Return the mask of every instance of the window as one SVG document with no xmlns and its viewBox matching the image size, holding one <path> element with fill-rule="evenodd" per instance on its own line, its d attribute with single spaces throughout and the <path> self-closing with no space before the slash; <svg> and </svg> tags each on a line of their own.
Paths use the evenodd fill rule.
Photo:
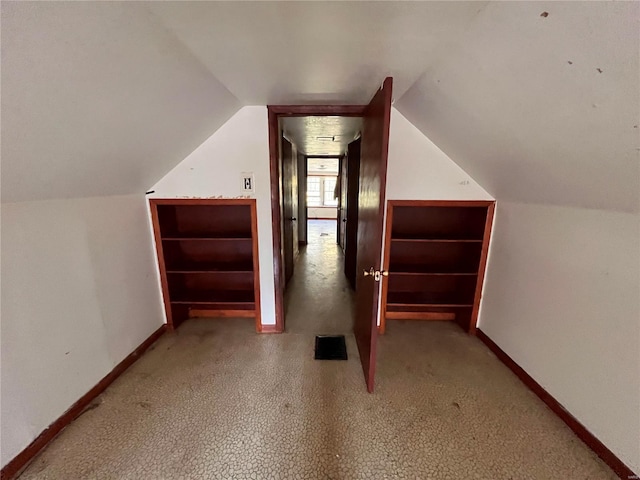
<svg viewBox="0 0 640 480">
<path fill-rule="evenodd" d="M 307 206 L 312 207 L 337 207 L 338 202 L 334 195 L 337 181 L 337 177 L 325 176 L 307 176 Z"/>
</svg>

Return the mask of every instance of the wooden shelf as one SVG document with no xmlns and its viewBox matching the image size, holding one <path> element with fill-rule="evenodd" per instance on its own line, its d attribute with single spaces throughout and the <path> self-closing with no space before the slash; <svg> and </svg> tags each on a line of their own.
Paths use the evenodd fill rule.
<svg viewBox="0 0 640 480">
<path fill-rule="evenodd" d="M 202 233 L 189 236 L 172 236 L 162 237 L 162 241 L 220 241 L 224 240 L 229 241 L 250 241 L 252 240 L 250 236 L 233 235 L 225 234 L 221 234 L 217 236 L 213 235 L 209 233 Z"/>
<path fill-rule="evenodd" d="M 386 319 L 437 320 L 454 320 L 467 331 L 474 332 L 483 276 L 494 202 L 388 201 L 384 269 L 390 274 L 383 279 L 382 300 L 384 316 L 380 326 L 383 332 Z"/>
<path fill-rule="evenodd" d="M 167 273 L 248 273 L 253 271 L 253 266 L 251 262 L 220 263 L 218 262 L 184 262 L 176 264 L 167 267 Z"/>
<path fill-rule="evenodd" d="M 453 243 L 476 243 L 474 242 L 482 243 L 482 239 L 466 238 L 392 238 L 391 241 L 394 242 L 420 242 Z"/>
<path fill-rule="evenodd" d="M 199 290 L 197 291 L 186 291 L 175 293 L 171 299 L 171 303 L 182 304 L 195 304 L 202 305 L 225 304 L 254 304 L 254 295 L 253 291 L 241 291 Z"/>
<path fill-rule="evenodd" d="M 451 266 L 439 266 L 415 264 L 404 264 L 400 265 L 391 265 L 388 270 L 390 275 L 457 275 L 474 276 L 478 273 L 474 271 L 463 271 L 455 265 Z"/>
<path fill-rule="evenodd" d="M 455 295 L 455 293 L 444 292 L 389 292 L 387 299 L 387 306 L 410 306 L 417 305 L 421 306 L 448 307 L 472 307 L 473 301 L 464 301 Z"/>
<path fill-rule="evenodd" d="M 256 330 L 260 331 L 260 318 L 256 202 L 252 199 L 219 200 L 215 199 L 152 199 L 151 206 L 167 319 L 170 328 L 174 328 L 190 316 L 200 316 L 204 313 L 213 312 L 213 316 L 244 317 L 256 316 Z"/>
</svg>

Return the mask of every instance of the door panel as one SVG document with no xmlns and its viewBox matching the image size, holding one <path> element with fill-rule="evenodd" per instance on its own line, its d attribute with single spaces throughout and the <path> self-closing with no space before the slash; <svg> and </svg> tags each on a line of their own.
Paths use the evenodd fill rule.
<svg viewBox="0 0 640 480">
<path fill-rule="evenodd" d="M 345 237 L 345 274 L 352 288 L 355 290 L 356 284 L 357 250 L 358 212 L 359 182 L 360 155 L 361 149 L 361 140 L 360 138 L 349 144 L 346 158 L 347 174 L 346 226 Z"/>
<path fill-rule="evenodd" d="M 361 139 L 360 182 L 358 210 L 358 245 L 356 279 L 356 316 L 354 324 L 354 330 L 368 391 L 373 392 L 374 386 L 377 336 L 377 321 L 379 306 L 380 283 L 371 275 L 365 276 L 362 272 L 371 270 L 380 271 L 382 255 L 384 208 L 391 104 L 392 96 L 392 78 L 388 77 L 384 82 L 383 86 L 375 95 L 365 110 L 363 118 L 363 130 Z"/>
<path fill-rule="evenodd" d="M 294 270 L 294 225 L 297 230 L 297 224 L 291 219 L 296 218 L 294 212 L 294 203 L 292 197 L 294 177 L 293 165 L 293 147 L 291 143 L 283 137 L 282 140 L 282 238 L 282 244 L 285 279 L 285 287 L 292 277 Z"/>
<path fill-rule="evenodd" d="M 290 192 L 291 196 L 291 204 L 292 216 L 290 217 L 292 234 L 292 241 L 294 264 L 299 254 L 299 209 L 298 188 L 299 190 L 298 155 L 297 148 L 294 143 L 292 146 L 292 153 L 290 161 L 291 177 L 291 188 Z"/>
<path fill-rule="evenodd" d="M 348 182 L 347 175 L 347 156 L 340 157 L 339 180 L 339 186 L 340 192 L 339 196 L 338 217 L 338 242 L 344 253 L 346 247 L 345 243 L 346 241 L 347 213 L 347 186 Z"/>
</svg>

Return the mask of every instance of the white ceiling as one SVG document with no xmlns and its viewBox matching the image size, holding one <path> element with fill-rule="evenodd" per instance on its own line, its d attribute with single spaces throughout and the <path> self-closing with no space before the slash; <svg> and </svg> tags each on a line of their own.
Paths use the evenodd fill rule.
<svg viewBox="0 0 640 480">
<path fill-rule="evenodd" d="M 2 2 L 2 199 L 8 201 L 118 194 L 145 191 L 212 133 L 242 105 L 300 103 L 366 103 L 386 75 L 394 76 L 395 107 L 498 199 L 629 211 L 639 208 L 639 23 L 639 2 L 231 2 L 184 2 Z"/>
<path fill-rule="evenodd" d="M 307 160 L 307 173 L 312 174 L 337 175 L 339 172 L 339 158 L 327 158 L 309 157 Z"/>
<path fill-rule="evenodd" d="M 348 144 L 356 139 L 361 130 L 362 119 L 358 117 L 313 116 L 305 117 L 282 117 L 281 122 L 285 137 L 294 143 L 300 152 L 306 155 L 342 155 L 346 150 Z"/>
<path fill-rule="evenodd" d="M 386 76 L 393 76 L 396 98 L 400 97 L 432 62 L 446 51 L 447 45 L 458 37 L 486 2 L 262 2 L 150 2 L 148 6 L 152 12 L 160 17 L 169 30 L 245 105 L 300 103 L 367 103 Z"/>
<path fill-rule="evenodd" d="M 640 204 L 640 2 L 506 2 L 489 5 L 450 49 L 448 55 L 429 67 L 418 81 L 394 106 L 497 199 L 528 203 L 552 204 L 623 211 L 638 211 Z M 540 17 L 545 10 L 549 16 Z"/>
</svg>

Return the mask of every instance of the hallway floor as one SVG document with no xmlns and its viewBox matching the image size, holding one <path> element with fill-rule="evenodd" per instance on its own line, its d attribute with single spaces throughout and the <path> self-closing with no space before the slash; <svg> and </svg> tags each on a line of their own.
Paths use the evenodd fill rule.
<svg viewBox="0 0 640 480">
<path fill-rule="evenodd" d="M 344 274 L 344 258 L 340 247 L 336 242 L 336 220 L 309 220 L 307 234 L 308 244 L 300 249 L 300 255 L 296 261 L 292 278 L 287 286 L 285 294 L 285 328 L 288 333 L 349 334 L 353 331 L 353 316 L 355 304 L 355 296 Z"/>
<path fill-rule="evenodd" d="M 335 244 L 335 232 L 325 242 L 311 243 L 296 267 L 317 272 L 310 278 L 292 280 L 300 298 L 290 295 L 288 333 L 277 335 L 257 335 L 252 319 L 194 319 L 184 323 L 175 334 L 166 334 L 134 365 L 117 380 L 30 465 L 20 479 L 381 479 L 385 478 L 521 480 L 530 479 L 616 479 L 615 475 L 477 339 L 466 335 L 455 323 L 389 321 L 386 334 L 379 338 L 378 371 L 375 394 L 367 394 L 353 335 L 346 334 L 349 361 L 313 361 L 314 334 L 349 332 L 351 294 L 342 278 L 340 262 L 329 253 Z M 338 296 L 331 296 L 325 288 L 337 288 Z"/>
</svg>

